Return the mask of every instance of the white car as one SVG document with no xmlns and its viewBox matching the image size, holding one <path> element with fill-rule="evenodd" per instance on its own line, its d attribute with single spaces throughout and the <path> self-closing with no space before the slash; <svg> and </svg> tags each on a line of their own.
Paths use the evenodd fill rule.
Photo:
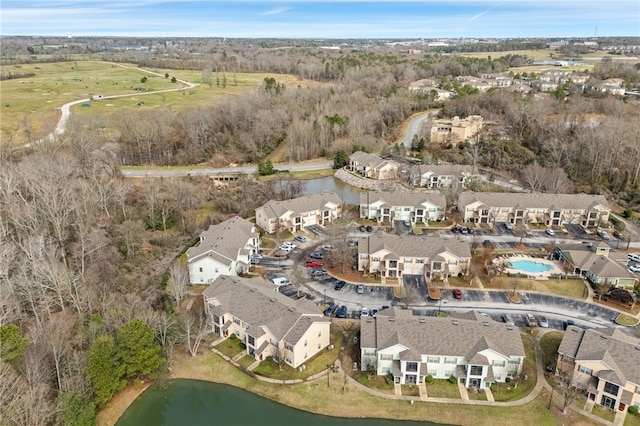
<svg viewBox="0 0 640 426">
<path fill-rule="evenodd" d="M 368 316 L 368 309 L 367 307 L 363 307 L 361 311 L 361 316 L 364 317 Z"/>
<path fill-rule="evenodd" d="M 555 235 L 555 233 L 552 229 L 548 229 L 545 231 L 548 235 L 553 236 Z"/>
<path fill-rule="evenodd" d="M 630 261 L 639 262 L 640 262 L 640 254 L 634 253 L 630 253 L 629 255 L 628 253 L 628 258 Z"/>
<path fill-rule="evenodd" d="M 327 251 L 332 251 L 333 249 L 334 248 L 330 245 L 326 244 L 326 245 L 321 246 L 322 250 Z"/>
<path fill-rule="evenodd" d="M 640 265 L 633 264 L 635 265 L 630 265 L 628 269 L 632 272 L 640 273 Z"/>
<path fill-rule="evenodd" d="M 504 225 L 507 230 L 512 230 L 514 229 L 514 225 L 513 224 L 509 222 L 505 222 L 505 225 Z"/>
</svg>

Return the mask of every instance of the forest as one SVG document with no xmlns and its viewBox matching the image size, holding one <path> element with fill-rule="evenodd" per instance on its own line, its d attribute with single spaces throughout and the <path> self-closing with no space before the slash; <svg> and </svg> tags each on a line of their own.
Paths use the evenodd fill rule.
<svg viewBox="0 0 640 426">
<path fill-rule="evenodd" d="M 408 91 L 408 84 L 425 77 L 448 83 L 458 76 L 506 71 L 528 59 L 522 56 L 473 58 L 430 53 L 411 58 L 391 50 L 355 49 L 339 53 L 310 48 L 268 49 L 257 46 L 213 45 L 205 55 L 189 56 L 188 49 L 166 58 L 132 57 L 139 65 L 170 69 L 191 68 L 207 73 L 242 71 L 269 72 L 275 75 L 249 93 L 229 97 L 205 107 L 191 108 L 175 113 L 167 111 L 139 111 L 107 116 L 72 116 L 66 134 L 56 142 L 25 150 L 0 149 L 0 425 L 95 424 L 97 411 L 127 385 L 163 380 L 176 356 L 195 356 L 207 331 L 202 315 L 178 308 L 189 291 L 183 252 L 202 230 L 235 214 L 250 218 L 255 208 L 268 200 L 299 196 L 302 187 L 279 179 L 265 181 L 247 176 L 220 192 L 207 178 L 125 180 L 120 173 L 121 164 L 162 165 L 253 163 L 266 159 L 298 161 L 323 157 L 327 159 L 359 149 L 389 154 L 404 122 L 413 114 L 434 107 L 443 116 L 482 115 L 489 124 L 475 141 L 454 146 L 430 144 L 427 131 L 410 152 L 401 152 L 425 162 L 448 161 L 473 165 L 523 179 L 533 190 L 601 192 L 625 208 L 637 212 L 640 205 L 640 116 L 638 99 L 583 93 L 570 83 L 560 94 L 523 94 L 494 90 L 484 93 L 458 91 L 456 98 L 445 101 Z M 640 65 L 604 60 L 590 71 L 590 79 L 622 78 L 632 87 L 640 86 Z M 280 85 L 277 74 L 298 74 L 301 84 L 296 87 Z M 105 124 L 109 131 L 98 131 Z"/>
</svg>

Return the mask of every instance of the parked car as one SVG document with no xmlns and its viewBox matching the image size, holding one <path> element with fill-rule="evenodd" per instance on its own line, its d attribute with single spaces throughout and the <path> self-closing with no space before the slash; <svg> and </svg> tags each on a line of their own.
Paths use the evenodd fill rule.
<svg viewBox="0 0 640 426">
<path fill-rule="evenodd" d="M 325 309 L 324 314 L 326 316 L 330 316 L 334 313 L 336 309 L 336 305 L 332 303 Z"/>
<path fill-rule="evenodd" d="M 259 264 L 260 260 L 260 259 L 255 257 L 251 257 L 250 260 L 250 264 L 254 265 Z"/>
<path fill-rule="evenodd" d="M 631 260 L 629 261 L 640 262 L 640 254 L 634 253 L 630 253 L 632 254 L 628 254 L 628 259 Z"/>
<path fill-rule="evenodd" d="M 411 222 L 409 220 L 405 220 L 404 222 L 404 226 L 409 227 L 410 229 L 411 225 Z"/>
<path fill-rule="evenodd" d="M 336 316 L 339 318 L 346 318 L 347 316 L 347 308 L 345 305 L 341 305 Z"/>
<path fill-rule="evenodd" d="M 363 294 L 364 292 L 364 285 L 358 285 L 356 289 L 356 292 L 359 294 Z"/>
<path fill-rule="evenodd" d="M 563 322 L 563 329 L 566 330 L 567 330 L 568 327 L 572 325 L 575 325 L 575 322 L 572 320 L 567 320 Z"/>
<path fill-rule="evenodd" d="M 624 235 L 621 231 L 617 230 L 615 230 L 613 234 L 614 236 L 615 237 L 619 239 L 624 241 L 625 240 Z"/>
<path fill-rule="evenodd" d="M 358 245 L 358 241 L 354 239 L 350 239 L 349 241 L 348 239 L 348 244 L 350 247 L 354 247 Z"/>
<path fill-rule="evenodd" d="M 324 251 L 329 251 L 329 252 L 333 250 L 333 247 L 331 245 L 325 244 L 327 245 L 324 245 L 320 248 Z"/>
<path fill-rule="evenodd" d="M 261 259 L 263 258 L 263 255 L 260 253 L 256 253 L 252 255 L 252 258 Z"/>
<path fill-rule="evenodd" d="M 323 257 L 323 256 L 322 252 L 317 251 L 313 251 L 309 256 L 313 259 L 322 259 Z"/>
<path fill-rule="evenodd" d="M 458 233 L 460 231 L 459 227 L 455 226 L 451 228 L 451 232 L 456 233 Z"/>
<path fill-rule="evenodd" d="M 514 229 L 514 225 L 513 224 L 509 222 L 505 222 L 505 224 L 504 225 L 507 230 L 512 230 Z"/>
<path fill-rule="evenodd" d="M 632 272 L 640 273 L 640 265 L 635 264 L 628 266 L 628 269 Z"/>
<path fill-rule="evenodd" d="M 370 316 L 375 317 L 376 317 L 378 310 L 377 308 L 372 308 L 370 312 Z"/>
<path fill-rule="evenodd" d="M 549 327 L 549 324 L 548 319 L 544 316 L 539 316 L 539 323 L 540 327 L 547 328 Z"/>
<path fill-rule="evenodd" d="M 307 241 L 306 237 L 302 236 L 297 236 L 293 239 L 301 243 L 305 243 Z"/>
<path fill-rule="evenodd" d="M 323 266 L 323 262 L 321 260 L 313 259 L 305 262 L 305 267 L 313 267 L 311 268 L 321 267 Z"/>
<path fill-rule="evenodd" d="M 283 251 L 288 252 L 292 251 L 294 248 L 295 247 L 288 245 L 284 245 L 284 244 L 280 246 L 279 245 L 279 249 Z"/>
<path fill-rule="evenodd" d="M 553 236 L 555 235 L 555 232 L 551 229 L 546 229 L 546 231 L 545 231 L 548 235 Z"/>
<path fill-rule="evenodd" d="M 525 315 L 525 319 L 528 327 L 534 327 L 538 326 L 538 323 L 536 319 L 532 314 L 528 313 Z"/>
<path fill-rule="evenodd" d="M 462 294 L 460 289 L 455 289 L 452 291 L 454 299 L 460 299 L 462 298 Z"/>
<path fill-rule="evenodd" d="M 609 235 L 606 231 L 599 229 L 597 231 L 597 235 L 603 239 L 604 240 L 610 240 L 610 236 Z"/>
<path fill-rule="evenodd" d="M 361 232 L 366 232 L 366 226 L 362 225 L 361 224 L 358 228 L 358 231 Z"/>
<path fill-rule="evenodd" d="M 491 248 L 493 245 L 493 243 L 489 240 L 484 240 L 483 245 L 488 248 Z"/>
<path fill-rule="evenodd" d="M 364 317 L 368 316 L 369 312 L 367 307 L 362 307 L 360 315 L 362 316 L 360 317 Z"/>
<path fill-rule="evenodd" d="M 341 281 L 337 281 L 334 286 L 334 290 L 338 291 L 342 289 L 346 284 L 345 281 L 339 280 Z"/>
<path fill-rule="evenodd" d="M 367 226 L 366 227 L 366 232 L 370 232 L 369 233 L 373 231 L 373 227 L 369 225 Z"/>
<path fill-rule="evenodd" d="M 317 279 L 319 278 L 323 278 L 327 276 L 327 274 L 324 270 L 320 269 L 314 269 L 311 275 L 312 277 Z"/>
<path fill-rule="evenodd" d="M 506 324 L 511 325 L 515 325 L 513 318 L 509 315 L 508 314 L 504 314 L 503 316 L 503 320 Z"/>
</svg>

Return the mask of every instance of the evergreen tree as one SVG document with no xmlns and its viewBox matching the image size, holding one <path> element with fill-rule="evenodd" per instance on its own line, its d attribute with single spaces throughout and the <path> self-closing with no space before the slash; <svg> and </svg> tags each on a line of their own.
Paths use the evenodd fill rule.
<svg viewBox="0 0 640 426">
<path fill-rule="evenodd" d="M 155 339 L 155 334 L 153 329 L 140 319 L 135 319 L 130 322 L 122 326 L 118 331 L 116 339 L 116 351 L 117 359 L 124 369 L 124 377 L 128 379 L 140 376 L 151 378 L 155 378 L 157 371 L 163 363 L 163 359 L 160 354 L 162 349 Z"/>
<path fill-rule="evenodd" d="M 20 334 L 19 328 L 16 325 L 10 324 L 8 325 L 0 326 L 0 358 L 8 363 L 14 363 L 18 361 L 22 358 L 22 353 L 28 342 L 28 339 Z"/>
<path fill-rule="evenodd" d="M 64 392 L 59 394 L 56 400 L 58 411 L 56 417 L 56 425 L 67 426 L 95 426 L 97 421 L 96 417 L 95 404 L 87 400 L 82 394 L 75 392 Z"/>
<path fill-rule="evenodd" d="M 348 156 L 344 150 L 340 150 L 335 154 L 334 159 L 333 168 L 336 169 L 340 169 L 346 165 L 348 164 Z"/>
<path fill-rule="evenodd" d="M 116 355 L 114 343 L 112 338 L 108 336 L 101 336 L 96 339 L 89 350 L 88 361 L 88 375 L 91 380 L 96 403 L 100 405 L 103 405 L 110 401 L 114 394 L 123 389 L 127 382 L 124 380 L 125 366 L 120 364 Z"/>
</svg>

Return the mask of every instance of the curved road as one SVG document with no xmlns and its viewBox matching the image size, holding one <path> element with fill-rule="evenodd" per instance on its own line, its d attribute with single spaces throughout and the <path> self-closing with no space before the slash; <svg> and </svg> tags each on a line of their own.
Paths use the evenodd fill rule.
<svg viewBox="0 0 640 426">
<path fill-rule="evenodd" d="M 426 120 L 431 118 L 439 113 L 439 109 L 433 109 L 421 113 L 415 114 L 410 120 L 407 125 L 407 127 L 403 136 L 398 142 L 403 144 L 406 150 L 410 150 L 412 141 L 414 136 L 418 134 L 422 125 Z"/>
<path fill-rule="evenodd" d="M 35 142 L 22 145 L 23 148 L 29 148 L 35 145 L 54 141 L 65 132 L 67 123 L 70 116 L 70 108 L 75 105 L 89 101 L 92 99 L 86 98 L 64 104 L 61 108 L 61 116 L 53 132 L 43 138 L 36 141 Z M 198 85 L 184 80 L 177 79 L 175 80 L 183 86 L 171 89 L 167 89 L 149 92 L 123 94 L 117 95 L 103 96 L 100 100 L 137 96 L 141 96 L 160 93 L 178 91 L 192 88 Z M 111 64 L 117 66 L 124 68 L 133 68 L 142 72 L 157 76 L 164 77 L 164 75 L 156 72 L 135 67 L 131 67 L 116 63 Z"/>
</svg>

